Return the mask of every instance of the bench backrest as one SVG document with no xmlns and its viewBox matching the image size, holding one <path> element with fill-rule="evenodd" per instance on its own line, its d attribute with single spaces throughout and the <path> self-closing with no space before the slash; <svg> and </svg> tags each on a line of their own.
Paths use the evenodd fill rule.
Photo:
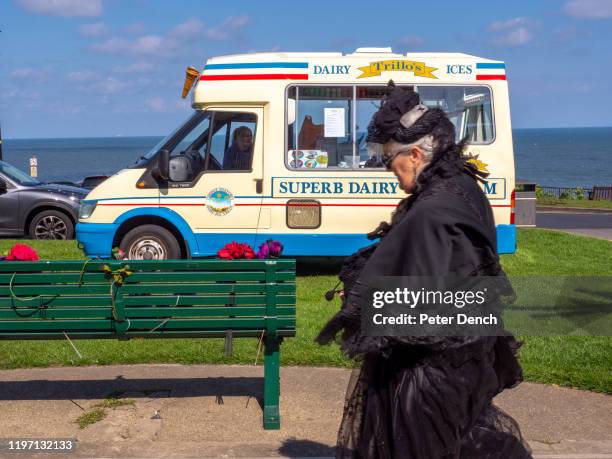
<svg viewBox="0 0 612 459">
<path fill-rule="evenodd" d="M 0 262 L 0 339 L 43 339 L 64 338 L 66 333 L 70 338 L 193 337 L 225 336 L 226 330 L 232 330 L 233 336 L 260 336 L 264 332 L 270 336 L 294 336 L 295 329 L 295 260 L 281 259 L 277 260 L 229 260 L 109 261 Z M 122 269 L 129 269 L 131 275 L 123 276 Z"/>
</svg>

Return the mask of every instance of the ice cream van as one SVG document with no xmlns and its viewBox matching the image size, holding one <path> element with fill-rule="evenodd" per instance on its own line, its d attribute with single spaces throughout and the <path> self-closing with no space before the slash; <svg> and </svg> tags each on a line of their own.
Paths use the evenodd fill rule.
<svg viewBox="0 0 612 459">
<path fill-rule="evenodd" d="M 253 53 L 210 58 L 201 71 L 190 69 L 195 81 L 191 113 L 187 120 L 129 168 L 123 169 L 96 187 L 82 203 L 76 235 L 88 256 L 109 257 L 114 246 L 125 250 L 129 259 L 158 259 L 214 256 L 223 245 L 234 240 L 256 247 L 270 238 L 282 242 L 286 256 L 344 256 L 369 243 L 366 234 L 389 217 L 403 195 L 394 176 L 383 168 L 380 158 L 369 154 L 365 144 L 367 125 L 382 101 L 388 81 L 416 90 L 425 105 L 444 109 L 456 127 L 457 139 L 468 138 L 467 150 L 490 175 L 484 188 L 495 213 L 499 253 L 513 253 L 517 244 L 513 217 L 515 176 L 508 89 L 504 63 L 464 54 L 432 53 L 395 54 L 390 48 L 361 48 L 352 53 Z"/>
</svg>

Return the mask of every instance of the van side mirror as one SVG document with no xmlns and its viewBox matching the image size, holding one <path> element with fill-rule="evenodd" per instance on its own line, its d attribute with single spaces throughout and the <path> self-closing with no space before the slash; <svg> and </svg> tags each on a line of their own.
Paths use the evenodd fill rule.
<svg viewBox="0 0 612 459">
<path fill-rule="evenodd" d="M 0 195 L 2 194 L 6 194 L 7 192 L 7 185 L 4 179 L 0 178 Z"/>
<path fill-rule="evenodd" d="M 161 179 L 166 181 L 169 180 L 169 165 L 170 153 L 168 149 L 163 149 L 158 153 L 157 158 L 157 162 L 156 175 Z"/>
</svg>

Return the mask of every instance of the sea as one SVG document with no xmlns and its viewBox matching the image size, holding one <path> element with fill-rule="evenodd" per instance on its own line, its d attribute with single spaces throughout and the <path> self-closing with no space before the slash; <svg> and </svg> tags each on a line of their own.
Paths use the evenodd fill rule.
<svg viewBox="0 0 612 459">
<path fill-rule="evenodd" d="M 590 188 L 595 185 L 612 185 L 612 127 L 592 128 L 514 129 L 513 134 L 516 174 L 517 180 L 544 186 Z M 90 175 L 110 175 L 130 165 L 156 145 L 163 137 L 142 137 L 19 139 L 5 139 L 3 143 L 3 160 L 29 173 L 29 159 L 35 155 L 38 162 L 39 181 L 67 181 L 76 182 Z"/>
</svg>

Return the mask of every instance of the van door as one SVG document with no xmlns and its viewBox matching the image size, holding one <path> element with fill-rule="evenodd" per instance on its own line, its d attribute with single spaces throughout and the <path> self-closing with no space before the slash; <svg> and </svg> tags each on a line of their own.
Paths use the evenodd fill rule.
<svg viewBox="0 0 612 459">
<path fill-rule="evenodd" d="M 210 127 L 206 133 L 207 139 L 196 148 L 184 153 L 195 157 L 189 159 L 188 164 L 197 164 L 194 174 L 195 178 L 189 185 L 181 184 L 161 190 L 160 206 L 164 207 L 169 206 L 185 220 L 196 235 L 200 252 L 205 255 L 216 247 L 215 253 L 224 243 L 240 239 L 240 242 L 254 243 L 263 194 L 261 187 L 263 164 L 263 107 L 207 108 L 211 114 Z M 236 239 L 235 232 L 243 235 Z"/>
</svg>

